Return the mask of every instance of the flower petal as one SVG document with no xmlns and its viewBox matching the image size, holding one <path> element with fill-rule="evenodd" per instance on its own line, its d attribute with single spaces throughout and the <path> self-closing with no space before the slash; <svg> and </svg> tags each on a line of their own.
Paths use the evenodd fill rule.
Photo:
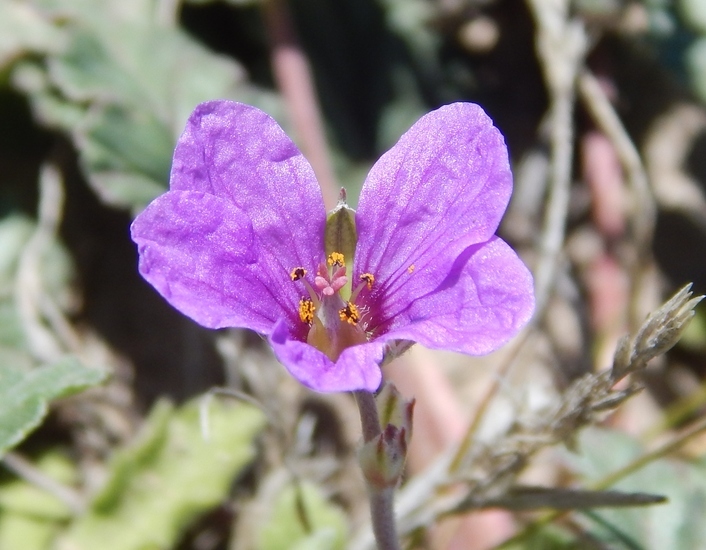
<svg viewBox="0 0 706 550">
<path fill-rule="evenodd" d="M 272 264 L 271 284 L 291 285 L 288 276 L 293 268 L 303 266 L 313 270 L 323 258 L 324 248 L 325 209 L 321 192 L 311 166 L 273 118 L 252 106 L 224 100 L 201 103 L 193 112 L 175 149 L 170 185 L 171 190 L 202 191 L 228 200 L 248 216 L 261 257 L 268 255 L 278 260 L 279 268 Z"/>
<path fill-rule="evenodd" d="M 495 233 L 512 191 L 512 181 L 507 152 L 503 137 L 480 107 L 470 103 L 454 103 L 423 116 L 372 168 L 362 189 L 356 219 L 359 240 L 355 258 L 355 273 L 373 273 L 378 291 L 384 293 L 395 292 L 396 285 L 406 274 L 407 270 L 425 270 L 435 263 L 441 263 L 447 268 L 461 252 L 470 245 L 486 241 Z"/>
<path fill-rule="evenodd" d="M 278 360 L 285 366 L 292 376 L 311 389 L 321 392 L 337 392 L 363 390 L 372 392 L 377 390 L 383 378 L 379 365 L 383 357 L 383 343 L 375 342 L 346 348 L 335 363 L 324 354 L 307 343 L 294 339 L 285 323 L 280 321 L 275 327 L 269 339 Z"/>
<path fill-rule="evenodd" d="M 411 340 L 433 349 L 442 349 L 476 355 L 488 353 L 500 347 L 516 334 L 529 320 L 534 310 L 533 278 L 522 261 L 510 247 L 498 237 L 493 237 L 486 243 L 468 247 L 445 274 L 440 269 L 435 272 L 415 272 L 410 274 L 407 284 L 401 285 L 397 294 L 389 296 L 379 309 L 390 313 L 390 318 L 381 321 L 380 330 L 385 333 L 378 340 Z"/>
<path fill-rule="evenodd" d="M 290 327 L 302 326 L 297 317 L 299 293 L 290 279 L 282 286 L 273 280 L 272 271 L 280 268 L 277 259 L 264 250 L 258 241 L 249 216 L 230 201 L 201 191 L 171 191 L 154 200 L 134 221 L 131 228 L 133 240 L 139 245 L 139 271 L 172 305 L 202 325 L 210 328 L 233 327 L 246 327 L 262 333 L 269 333 L 280 318 L 286 318 Z"/>
</svg>

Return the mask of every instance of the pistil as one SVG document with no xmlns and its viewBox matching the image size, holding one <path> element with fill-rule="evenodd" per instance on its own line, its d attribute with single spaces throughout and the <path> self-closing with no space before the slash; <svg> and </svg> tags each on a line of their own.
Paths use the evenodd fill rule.
<svg viewBox="0 0 706 550">
<path fill-rule="evenodd" d="M 347 284 L 349 280 L 346 269 L 346 259 L 343 253 L 334 251 L 328 255 L 327 262 L 319 264 L 312 286 L 306 278 L 307 270 L 302 267 L 293 268 L 290 274 L 292 281 L 301 281 L 310 296 L 302 298 L 299 303 L 299 319 L 310 326 L 306 341 L 324 353 L 334 362 L 345 348 L 367 342 L 366 334 L 359 325 L 361 313 L 353 301 L 364 287 L 371 288 L 374 278 L 371 273 L 362 275 L 360 284 L 355 290 L 350 299 L 344 300 L 340 292 Z"/>
</svg>

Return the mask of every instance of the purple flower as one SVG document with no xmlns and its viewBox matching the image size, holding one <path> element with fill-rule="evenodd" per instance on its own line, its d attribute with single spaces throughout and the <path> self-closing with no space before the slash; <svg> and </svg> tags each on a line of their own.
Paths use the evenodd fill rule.
<svg viewBox="0 0 706 550">
<path fill-rule="evenodd" d="M 512 180 L 504 138 L 478 105 L 458 102 L 425 115 L 373 166 L 363 186 L 354 220 L 358 238 L 353 259 L 342 250 L 325 250 L 327 215 L 312 167 L 273 119 L 254 107 L 227 101 L 210 101 L 196 107 L 175 149 L 169 191 L 156 199 L 133 221 L 132 238 L 139 246 L 139 271 L 175 308 L 208 328 L 244 327 L 266 335 L 279 361 L 304 385 L 321 392 L 361 390 L 374 391 L 380 386 L 382 359 L 416 341 L 428 347 L 478 355 L 493 351 L 510 339 L 529 319 L 535 307 L 531 274 L 510 247 L 494 234 L 511 195 Z"/>
</svg>

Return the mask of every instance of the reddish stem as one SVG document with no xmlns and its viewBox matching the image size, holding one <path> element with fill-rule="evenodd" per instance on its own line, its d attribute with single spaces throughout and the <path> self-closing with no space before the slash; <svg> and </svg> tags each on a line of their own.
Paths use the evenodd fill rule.
<svg viewBox="0 0 706 550">
<path fill-rule="evenodd" d="M 338 194 L 338 187 L 327 148 L 319 107 L 308 61 L 299 44 L 285 0 L 267 0 L 264 4 L 265 21 L 271 43 L 271 60 L 274 76 L 287 108 L 304 153 L 311 164 L 321 187 L 326 207 L 329 211 L 336 205 Z"/>
</svg>

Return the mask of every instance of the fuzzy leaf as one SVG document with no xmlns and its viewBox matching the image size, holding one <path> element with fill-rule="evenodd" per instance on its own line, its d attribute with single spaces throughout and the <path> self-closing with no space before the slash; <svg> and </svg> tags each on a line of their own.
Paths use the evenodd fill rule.
<svg viewBox="0 0 706 550">
<path fill-rule="evenodd" d="M 71 512 L 67 505 L 54 496 L 19 478 L 8 474 L 0 483 L 0 549 L 45 550 L 50 547 L 62 523 L 71 518 Z M 35 463 L 35 467 L 44 474 L 62 483 L 67 484 L 75 482 L 76 475 L 75 466 L 63 455 L 54 451 L 43 454 Z"/>
<path fill-rule="evenodd" d="M 55 496 L 23 479 L 10 475 L 7 480 L 3 480 L 0 484 L 0 514 L 12 513 L 55 522 L 68 520 L 71 516 L 71 511 L 67 505 Z M 47 451 L 33 463 L 35 468 L 46 476 L 62 484 L 68 485 L 77 482 L 76 465 L 70 461 L 68 457 L 56 451 Z M 1 544 L 0 548 L 4 548 Z"/>
<path fill-rule="evenodd" d="M 303 550 L 336 550 L 345 548 L 347 529 L 347 522 L 341 511 L 325 499 L 318 488 L 310 483 L 302 483 L 297 486 L 293 484 L 286 485 L 274 502 L 271 515 L 261 526 L 257 548 L 264 550 L 280 550 L 285 548 Z M 302 514 L 306 514 L 306 519 L 302 519 Z"/>
<path fill-rule="evenodd" d="M 53 25 L 28 3 L 24 2 L 0 2 L 0 69 L 16 58 L 31 52 L 42 52 L 57 51 L 61 48 L 64 37 L 62 31 Z"/>
<path fill-rule="evenodd" d="M 591 513 L 587 524 L 594 535 L 608 544 L 631 540 L 646 550 L 667 548 L 686 549 L 701 547 L 687 544 L 688 540 L 704 540 L 706 529 L 703 520 L 703 512 L 706 501 L 706 470 L 704 463 L 690 463 L 667 459 L 661 459 L 651 463 L 617 483 L 614 488 L 626 491 L 651 492 L 664 495 L 669 499 L 666 504 L 643 508 L 627 509 L 596 510 Z M 623 467 L 643 452 L 640 446 L 625 434 L 601 429 L 587 429 L 580 438 L 581 456 L 572 456 L 572 461 L 589 480 L 597 480 Z"/>
<path fill-rule="evenodd" d="M 85 367 L 75 358 L 68 356 L 55 363 L 27 370 L 22 370 L 11 364 L 0 364 L 0 456 L 24 439 L 30 432 L 40 424 L 47 413 L 49 402 L 54 399 L 74 393 L 99 383 L 105 378 L 105 372 L 92 368 Z"/>
<path fill-rule="evenodd" d="M 193 401 L 177 409 L 163 401 L 154 408 L 138 441 L 131 447 L 120 452 L 113 461 L 109 480 L 94 500 L 87 514 L 75 521 L 57 547 L 62 550 L 142 550 L 148 548 L 173 548 L 183 531 L 196 518 L 225 499 L 233 480 L 255 455 L 253 439 L 263 426 L 263 416 L 257 409 L 244 405 L 213 401 L 209 410 L 210 439 L 205 440 L 201 431 L 198 402 Z"/>
</svg>

